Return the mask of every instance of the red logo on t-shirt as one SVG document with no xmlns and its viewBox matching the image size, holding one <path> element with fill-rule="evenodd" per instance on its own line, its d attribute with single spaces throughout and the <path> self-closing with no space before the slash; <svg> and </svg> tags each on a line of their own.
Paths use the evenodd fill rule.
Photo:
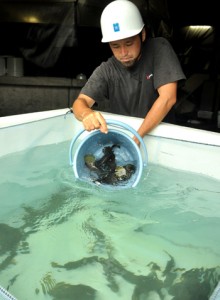
<svg viewBox="0 0 220 300">
<path fill-rule="evenodd" d="M 146 79 L 149 80 L 152 76 L 153 78 L 153 74 L 149 74 L 151 75 L 146 75 Z"/>
</svg>

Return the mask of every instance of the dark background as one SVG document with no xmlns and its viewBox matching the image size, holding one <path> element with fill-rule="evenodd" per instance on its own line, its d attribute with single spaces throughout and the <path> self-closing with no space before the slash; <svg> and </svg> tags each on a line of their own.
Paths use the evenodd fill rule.
<svg viewBox="0 0 220 300">
<path fill-rule="evenodd" d="M 50 0 L 4 1 L 0 0 L 0 55 L 24 57 L 25 67 L 25 75 L 30 76 L 36 75 L 74 77 L 79 73 L 85 73 L 88 77 L 94 68 L 103 60 L 107 59 L 110 54 L 108 45 L 101 43 L 101 35 L 99 23 L 100 16 L 103 9 L 110 1 L 98 0 L 60 1 Z M 181 59 L 183 54 L 187 48 L 194 47 L 200 56 L 198 47 L 207 42 L 207 37 L 200 36 L 194 37 L 186 37 L 181 29 L 189 25 L 212 25 L 216 33 L 219 31 L 219 23 L 217 15 L 216 5 L 214 1 L 208 1 L 204 3 L 200 1 L 162 0 L 135 0 L 134 3 L 138 5 L 143 16 L 145 23 L 149 30 L 149 35 L 158 36 L 163 36 L 169 39 Z M 214 47 L 218 51 L 218 37 L 213 35 L 211 44 L 207 45 L 205 50 L 201 59 L 207 59 L 207 54 L 211 60 L 214 51 Z M 28 15 L 33 16 L 37 16 L 37 21 L 34 22 L 27 18 Z M 188 64 L 188 66 L 183 65 L 188 76 L 188 68 L 193 67 Z"/>
<path fill-rule="evenodd" d="M 76 78 L 78 74 L 82 73 L 88 78 L 96 66 L 111 55 L 108 45 L 101 43 L 100 16 L 103 9 L 110 1 L 104 0 L 30 0 L 22 1 L 18 0 L 6 1 L 0 0 L 0 56 L 8 57 L 9 56 L 22 57 L 24 64 L 24 76 L 38 76 Z M 186 85 L 178 90 L 178 103 L 176 108 L 178 123 L 183 125 L 219 131 L 220 123 L 220 91 L 219 78 L 220 56 L 220 28 L 216 1 L 210 0 L 205 2 L 189 0 L 132 0 L 141 11 L 149 36 L 164 36 L 170 41 L 179 58 L 187 78 Z M 211 25 L 211 29 L 191 31 L 189 25 Z"/>
</svg>

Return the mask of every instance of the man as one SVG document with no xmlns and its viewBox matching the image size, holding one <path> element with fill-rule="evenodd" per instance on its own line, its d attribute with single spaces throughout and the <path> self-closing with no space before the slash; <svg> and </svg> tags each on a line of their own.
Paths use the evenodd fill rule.
<svg viewBox="0 0 220 300">
<path fill-rule="evenodd" d="M 154 38 L 147 38 L 143 20 L 137 7 L 130 0 L 115 0 L 106 6 L 102 13 L 101 18 L 102 42 L 108 42 L 112 52 L 113 56 L 99 66 L 95 70 L 81 91 L 78 97 L 74 102 L 72 108 L 76 118 L 83 122 L 84 128 L 89 131 L 97 129 L 104 133 L 108 132 L 106 121 L 100 112 L 91 109 L 96 102 L 100 106 L 104 101 L 108 101 L 108 112 L 130 116 L 139 117 L 144 119 L 138 131 L 141 137 L 143 137 L 159 124 L 162 120 L 172 122 L 172 108 L 176 102 L 178 81 L 185 79 L 184 75 L 177 57 L 173 49 L 168 41 L 162 37 Z M 134 137 L 135 142 L 139 144 L 138 140 Z"/>
</svg>

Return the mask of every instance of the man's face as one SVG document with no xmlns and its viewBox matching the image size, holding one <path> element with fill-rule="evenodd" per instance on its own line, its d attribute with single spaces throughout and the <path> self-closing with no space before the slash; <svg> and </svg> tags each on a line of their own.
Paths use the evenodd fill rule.
<svg viewBox="0 0 220 300">
<path fill-rule="evenodd" d="M 140 35 L 135 35 L 135 36 L 120 40 L 111 42 L 109 42 L 110 47 L 116 59 L 120 62 L 126 67 L 132 67 L 135 63 L 140 57 L 141 51 L 141 40 Z"/>
</svg>

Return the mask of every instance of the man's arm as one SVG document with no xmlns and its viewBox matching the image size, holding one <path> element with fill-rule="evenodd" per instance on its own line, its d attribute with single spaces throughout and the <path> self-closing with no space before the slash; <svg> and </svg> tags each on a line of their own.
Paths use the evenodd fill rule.
<svg viewBox="0 0 220 300">
<path fill-rule="evenodd" d="M 158 88 L 159 97 L 157 98 L 149 112 L 147 114 L 138 130 L 138 134 L 139 133 L 141 137 L 143 137 L 157 126 L 164 118 L 171 109 L 176 102 L 177 92 L 177 82 L 172 82 L 174 83 L 169 83 Z M 139 144 L 138 140 L 134 137 L 135 143 Z"/>
<path fill-rule="evenodd" d="M 101 132 L 106 133 L 108 132 L 107 125 L 105 120 L 101 113 L 95 111 L 91 108 L 95 102 L 93 99 L 83 94 L 80 94 L 76 100 L 74 102 L 72 108 L 74 114 L 77 119 L 83 123 L 84 127 L 87 131 L 91 131 L 95 129 L 100 129 Z"/>
<path fill-rule="evenodd" d="M 174 83 L 169 83 L 158 88 L 159 97 L 157 99 L 150 110 L 147 114 L 138 130 L 141 137 L 143 137 L 157 126 L 164 118 L 171 109 L 176 102 L 177 92 L 177 82 L 172 82 Z M 84 127 L 87 131 L 91 131 L 95 129 L 100 129 L 101 132 L 106 133 L 108 132 L 106 122 L 102 114 L 98 112 L 91 109 L 91 108 L 95 102 L 93 99 L 81 93 L 74 102 L 72 107 L 75 117 L 79 120 L 83 122 Z M 139 145 L 139 140 L 134 136 L 134 141 Z"/>
</svg>

